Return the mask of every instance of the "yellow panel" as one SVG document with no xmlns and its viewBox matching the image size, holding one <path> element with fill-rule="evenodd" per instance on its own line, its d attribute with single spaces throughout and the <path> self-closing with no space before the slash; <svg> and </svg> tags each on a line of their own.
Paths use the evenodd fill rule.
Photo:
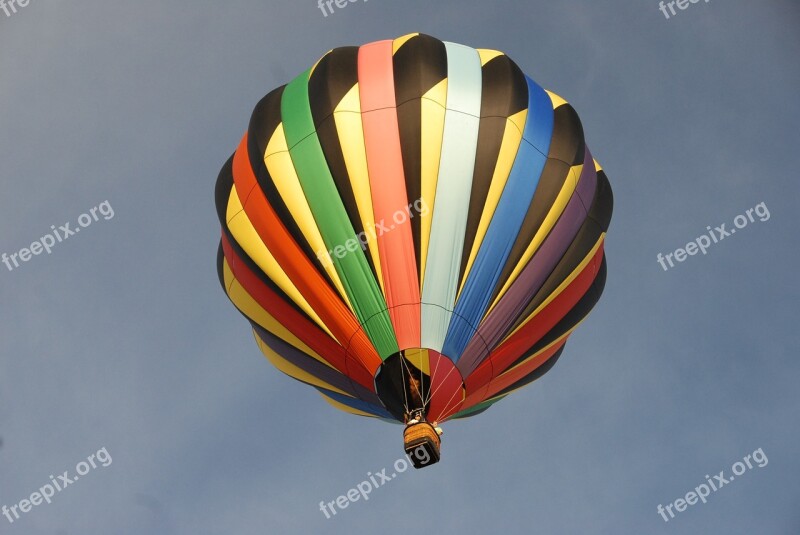
<svg viewBox="0 0 800 535">
<path fill-rule="evenodd" d="M 509 117 L 508 116 L 508 120 L 516 126 L 520 133 L 524 132 L 525 127 L 527 119 L 527 115 L 528 109 L 519 112 Z"/>
<path fill-rule="evenodd" d="M 398 38 L 393 41 L 393 55 L 396 54 L 399 49 L 409 40 L 419 35 L 419 33 L 411 33 Z"/>
<path fill-rule="evenodd" d="M 407 360 L 419 370 L 430 377 L 430 366 L 428 350 L 416 348 L 417 349 L 408 349 L 403 352 Z"/>
<path fill-rule="evenodd" d="M 255 331 L 253 331 L 254 337 L 260 349 L 270 362 L 274 366 L 282 372 L 291 377 L 306 383 L 333 391 L 352 398 L 351 395 L 308 373 L 282 357 L 259 338 Z"/>
<path fill-rule="evenodd" d="M 228 228 L 236 241 L 244 251 L 275 284 L 318 325 L 328 333 L 332 338 L 336 339 L 279 265 L 277 261 L 263 242 L 244 211 L 234 184 L 229 199 L 226 217 Z"/>
<path fill-rule="evenodd" d="M 364 231 L 367 236 L 367 247 L 376 270 L 379 283 L 385 295 L 378 245 L 374 234 L 375 224 L 365 146 L 359 94 L 359 85 L 355 84 L 339 103 L 334 111 L 334 119 L 348 174 Z"/>
<path fill-rule="evenodd" d="M 553 109 L 555 109 L 563 105 L 568 104 L 562 97 L 548 90 L 546 90 L 546 91 L 550 97 L 553 105 Z"/>
<path fill-rule="evenodd" d="M 481 65 L 483 66 L 496 57 L 503 55 L 503 52 L 498 51 L 494 50 L 484 49 L 477 49 L 481 61 Z"/>
<path fill-rule="evenodd" d="M 537 315 L 571 283 L 590 262 L 603 242 L 606 233 L 602 233 L 593 248 L 569 276 L 561 283 L 557 289 L 553 292 L 515 329 L 502 340 L 499 345 L 515 334 L 520 329 L 523 327 Z"/>
<path fill-rule="evenodd" d="M 313 216 L 295 169 L 288 149 L 282 122 L 274 132 L 265 150 L 264 162 L 276 188 L 304 237 L 320 260 L 323 267 L 335 286 L 339 294 L 351 310 L 355 313 L 336 270 L 331 260 L 320 231 Z"/>
<path fill-rule="evenodd" d="M 446 78 L 438 83 L 422 96 L 422 99 L 429 100 L 438 104 L 442 109 L 446 108 L 448 85 L 448 79 Z"/>
<path fill-rule="evenodd" d="M 359 114 L 361 114 L 360 97 L 360 87 L 357 82 L 345 95 L 336 106 L 334 112 L 349 112 Z M 361 131 L 363 135 L 363 129 Z"/>
<path fill-rule="evenodd" d="M 508 179 L 519 149 L 520 144 L 523 138 L 523 130 L 528 112 L 527 108 L 507 119 L 500 150 L 483 211 L 479 223 L 463 277 L 459 287 L 459 297 L 492 219 Z"/>
<path fill-rule="evenodd" d="M 580 173 L 578 170 L 582 170 L 583 165 L 579 165 L 569 169 L 569 174 L 549 211 L 520 260 L 517 264 L 490 307 L 487 314 L 494 308 L 523 270 L 553 228 L 563 212 L 576 189 Z"/>
<path fill-rule="evenodd" d="M 223 272 L 227 293 L 230 299 L 237 308 L 250 319 L 272 334 L 323 364 L 334 369 L 336 368 L 296 336 L 277 320 L 256 301 L 243 287 L 235 277 L 229 266 L 227 259 L 223 261 Z"/>
<path fill-rule="evenodd" d="M 433 214 L 443 139 L 447 93 L 447 79 L 445 78 L 424 95 L 421 101 L 421 195 L 422 208 L 420 215 L 420 292 L 422 292 Z"/>
<path fill-rule="evenodd" d="M 377 418 L 375 415 L 361 411 L 357 409 L 348 406 L 328 396 L 321 392 L 318 393 L 331 405 L 335 408 L 344 412 L 360 416 L 368 417 L 373 418 Z"/>
</svg>

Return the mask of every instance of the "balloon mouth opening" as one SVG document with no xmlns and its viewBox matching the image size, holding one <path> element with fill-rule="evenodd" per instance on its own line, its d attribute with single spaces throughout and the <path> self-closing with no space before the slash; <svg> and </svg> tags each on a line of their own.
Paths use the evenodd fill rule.
<svg viewBox="0 0 800 535">
<path fill-rule="evenodd" d="M 408 423 L 414 420 L 419 421 L 425 421 L 431 406 L 432 384 L 430 368 L 426 349 L 415 348 L 400 351 L 389 356 L 378 369 L 375 378 L 376 391 L 386 409 L 400 422 Z"/>
<path fill-rule="evenodd" d="M 458 391 L 463 390 L 463 382 L 449 358 L 433 350 L 422 348 L 409 348 L 390 355 L 380 366 L 375 377 L 376 392 L 386 408 L 396 419 L 405 424 L 403 436 L 404 440 L 404 451 L 414 467 L 419 469 L 439 462 L 442 430 L 437 425 L 436 419 L 442 416 L 442 403 L 433 399 L 438 392 L 442 392 L 441 376 L 451 375 L 458 384 Z M 436 377 L 440 378 L 435 386 L 432 379 Z"/>
</svg>

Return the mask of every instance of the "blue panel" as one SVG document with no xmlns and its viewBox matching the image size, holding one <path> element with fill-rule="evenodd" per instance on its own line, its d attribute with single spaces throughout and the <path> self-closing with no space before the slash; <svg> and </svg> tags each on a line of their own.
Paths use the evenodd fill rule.
<svg viewBox="0 0 800 535">
<path fill-rule="evenodd" d="M 454 312 L 466 321 L 452 323 L 446 337 L 442 353 L 448 356 L 453 362 L 457 362 L 486 312 L 492 295 L 529 208 L 545 164 L 553 129 L 554 117 L 552 102 L 546 92 L 532 80 L 526 77 L 529 91 L 529 111 L 520 147 L 506 185 L 458 301 Z"/>
<path fill-rule="evenodd" d="M 554 115 L 552 102 L 548 94 L 534 81 L 526 76 L 529 93 L 529 108 L 533 113 L 533 118 L 529 115 L 523 136 L 525 140 L 535 147 L 543 155 L 548 155 L 554 126 Z"/>
</svg>

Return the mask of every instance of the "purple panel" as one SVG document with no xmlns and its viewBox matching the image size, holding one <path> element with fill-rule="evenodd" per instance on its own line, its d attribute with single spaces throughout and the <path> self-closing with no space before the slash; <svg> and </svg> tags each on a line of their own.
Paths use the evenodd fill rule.
<svg viewBox="0 0 800 535">
<path fill-rule="evenodd" d="M 493 350 L 539 290 L 560 260 L 574 239 L 586 218 L 596 189 L 597 177 L 593 159 L 587 147 L 585 151 L 584 165 L 575 190 L 564 211 L 540 247 L 497 305 L 480 324 L 477 335 L 471 339 L 456 366 L 465 378 L 487 357 L 486 346 Z"/>
</svg>

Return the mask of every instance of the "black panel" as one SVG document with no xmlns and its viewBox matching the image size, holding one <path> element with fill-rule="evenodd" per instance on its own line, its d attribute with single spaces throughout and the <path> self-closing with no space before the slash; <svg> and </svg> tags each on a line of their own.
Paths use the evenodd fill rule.
<svg viewBox="0 0 800 535">
<path fill-rule="evenodd" d="M 421 198 L 421 160 L 422 140 L 421 135 L 422 121 L 421 97 L 447 77 L 447 61 L 445 45 L 440 41 L 427 35 L 421 34 L 408 40 L 398 49 L 393 58 L 393 67 L 395 82 L 395 96 L 397 107 L 398 123 L 408 203 L 412 203 Z M 416 254 L 417 272 L 420 273 L 421 248 L 420 214 L 412 214 L 416 216 L 410 219 L 413 240 Z"/>
<path fill-rule="evenodd" d="M 563 104 L 554 110 L 554 126 L 549 153 L 549 157 L 558 159 L 572 166 L 583 163 L 585 155 L 585 147 L 584 134 L 581 122 L 575 110 L 568 104 Z"/>
</svg>

